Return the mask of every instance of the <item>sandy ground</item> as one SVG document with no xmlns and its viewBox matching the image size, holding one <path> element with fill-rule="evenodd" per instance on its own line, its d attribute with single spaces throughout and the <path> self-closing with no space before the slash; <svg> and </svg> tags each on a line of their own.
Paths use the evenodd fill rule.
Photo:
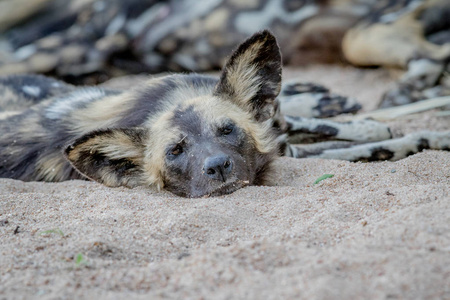
<svg viewBox="0 0 450 300">
<path fill-rule="evenodd" d="M 197 199 L 184 199 L 163 191 L 141 188 L 108 188 L 94 182 L 76 181 L 57 183 L 28 183 L 0 178 L 0 299 L 75 299 L 141 299 L 171 298 L 183 299 L 450 299 L 450 152 L 426 151 L 400 161 L 363 164 L 332 160 L 280 158 L 276 163 L 276 186 L 248 187 L 227 196 Z M 337 67 L 316 67 L 303 70 L 287 70 L 286 77 L 324 83 L 339 93 L 358 97 L 367 111 L 375 108 L 382 93 L 393 84 L 387 73 L 381 70 L 359 70 Z M 448 130 L 450 125 L 449 117 L 437 117 L 433 111 L 389 122 L 398 134 L 421 129 Z M 335 174 L 331 178 L 312 184 L 322 174 Z"/>
</svg>

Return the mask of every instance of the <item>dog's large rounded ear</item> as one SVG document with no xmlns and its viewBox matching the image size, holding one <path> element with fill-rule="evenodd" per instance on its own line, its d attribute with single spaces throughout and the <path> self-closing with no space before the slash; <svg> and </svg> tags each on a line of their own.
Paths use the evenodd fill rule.
<svg viewBox="0 0 450 300">
<path fill-rule="evenodd" d="M 240 45 L 227 62 L 223 70 L 218 84 L 215 90 L 215 95 L 230 100 L 242 108 L 252 113 L 257 121 L 264 121 L 272 117 L 274 110 L 274 101 L 280 92 L 282 65 L 280 51 L 275 38 L 269 31 L 265 30 L 254 35 Z"/>
<path fill-rule="evenodd" d="M 77 139 L 65 148 L 64 153 L 71 165 L 83 175 L 90 179 L 104 184 L 108 186 L 124 186 L 133 187 L 142 184 L 142 167 L 145 147 L 144 142 L 148 132 L 144 129 L 136 128 L 130 129 L 108 129 L 91 132 Z"/>
</svg>

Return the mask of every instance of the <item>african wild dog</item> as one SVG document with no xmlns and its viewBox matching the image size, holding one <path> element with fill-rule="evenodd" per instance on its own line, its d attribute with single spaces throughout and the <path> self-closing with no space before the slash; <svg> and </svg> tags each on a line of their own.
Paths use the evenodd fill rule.
<svg viewBox="0 0 450 300">
<path fill-rule="evenodd" d="M 0 78 L 0 176 L 28 181 L 34 180 L 53 181 L 88 178 L 110 186 L 125 186 L 154 185 L 182 196 L 195 197 L 230 193 L 244 186 L 266 184 L 271 171 L 271 161 L 280 154 L 295 157 L 312 157 L 370 161 L 374 160 L 399 159 L 424 149 L 449 149 L 450 134 L 446 132 L 423 132 L 392 140 L 388 126 L 371 121 L 354 121 L 343 123 L 281 115 L 278 102 L 290 113 L 297 106 L 306 111 L 309 105 L 312 116 L 333 116 L 337 110 L 351 112 L 356 108 L 349 100 L 327 94 L 326 88 L 305 84 L 285 85 L 278 98 L 281 88 L 281 57 L 275 37 L 266 30 L 254 35 L 238 47 L 226 64 L 219 79 L 201 75 L 174 75 L 152 79 L 139 87 L 125 91 L 93 87 L 77 88 L 62 82 L 40 76 L 12 76 Z M 313 148 L 292 146 L 286 140 L 286 132 L 291 136 L 315 134 L 320 139 L 334 138 L 340 141 L 327 144 L 321 143 Z M 317 105 L 311 105 L 311 98 L 318 100 Z"/>
<path fill-rule="evenodd" d="M 192 197 L 230 193 L 246 185 L 264 184 L 272 161 L 277 155 L 278 149 L 275 132 L 270 119 L 274 113 L 275 100 L 280 91 L 281 81 L 281 59 L 279 49 L 274 36 L 266 30 L 253 36 L 238 47 L 225 66 L 219 80 L 211 77 L 198 75 L 174 75 L 152 80 L 140 88 L 123 92 L 92 87 L 77 89 L 63 83 L 46 78 L 30 76 L 4 78 L 2 84 L 11 87 L 0 103 L 8 106 L 8 94 L 14 94 L 14 87 L 20 86 L 18 93 L 22 93 L 21 103 L 26 105 L 36 101 L 41 101 L 24 112 L 10 112 L 0 115 L 0 176 L 28 181 L 32 180 L 59 181 L 86 177 L 109 186 L 122 186 L 157 185 L 181 196 Z"/>
</svg>

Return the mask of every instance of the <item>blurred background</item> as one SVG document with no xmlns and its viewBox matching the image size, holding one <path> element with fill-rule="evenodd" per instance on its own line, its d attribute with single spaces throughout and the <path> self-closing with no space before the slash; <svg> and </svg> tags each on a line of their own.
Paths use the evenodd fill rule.
<svg viewBox="0 0 450 300">
<path fill-rule="evenodd" d="M 414 0 L 389 1 L 369 0 L 177 0 L 169 1 L 141 0 L 1 0 L 0 5 L 0 74 L 25 73 L 39 73 L 53 76 L 75 84 L 97 84 L 114 77 L 127 74 L 190 71 L 203 72 L 221 69 L 225 59 L 238 44 L 256 31 L 268 28 L 277 36 L 282 52 L 285 65 L 294 66 L 303 66 L 311 64 L 348 64 L 341 49 L 341 41 L 347 30 L 369 15 L 376 20 L 377 11 L 397 11 Z"/>
<path fill-rule="evenodd" d="M 281 49 L 285 68 L 284 74 L 289 74 L 289 67 L 304 71 L 307 66 L 332 66 L 385 67 L 406 70 L 405 74 L 390 71 L 388 75 L 397 83 L 383 90 L 381 104 L 377 102 L 376 106 L 386 107 L 405 104 L 425 99 L 450 95 L 450 0 L 171 0 L 0 0 L 0 74 L 36 73 L 55 77 L 76 85 L 89 85 L 102 83 L 112 78 L 132 74 L 155 74 L 163 72 L 212 72 L 220 70 L 227 57 L 236 46 L 252 34 L 263 29 L 270 29 L 276 36 Z M 310 79 L 295 73 L 297 79 L 328 84 L 332 79 L 323 82 L 320 75 Z M 349 81 L 352 95 L 359 96 L 354 87 L 359 85 L 357 80 Z"/>
</svg>

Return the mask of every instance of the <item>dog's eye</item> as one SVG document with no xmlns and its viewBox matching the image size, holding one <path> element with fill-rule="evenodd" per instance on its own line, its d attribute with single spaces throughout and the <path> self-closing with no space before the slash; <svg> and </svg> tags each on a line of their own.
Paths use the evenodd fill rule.
<svg viewBox="0 0 450 300">
<path fill-rule="evenodd" d="M 221 133 L 221 134 L 226 135 L 228 135 L 233 132 L 234 126 L 233 124 L 228 124 L 224 126 L 219 129 Z"/>
<path fill-rule="evenodd" d="M 181 154 L 182 152 L 183 154 L 183 147 L 180 145 L 178 144 L 174 146 L 169 152 L 169 154 L 173 156 L 177 156 Z"/>
</svg>

